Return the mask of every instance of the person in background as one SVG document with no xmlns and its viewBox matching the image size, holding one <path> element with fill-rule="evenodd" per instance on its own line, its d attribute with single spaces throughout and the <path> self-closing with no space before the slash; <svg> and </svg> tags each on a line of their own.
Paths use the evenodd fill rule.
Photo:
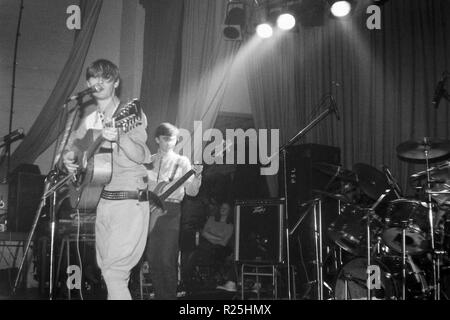
<svg viewBox="0 0 450 320">
<path fill-rule="evenodd" d="M 146 253 L 146 257 L 150 267 L 150 274 L 155 294 L 155 299 L 162 300 L 174 300 L 177 296 L 178 277 L 177 273 L 181 209 L 181 202 L 186 194 L 193 196 L 197 196 L 202 180 L 202 165 L 192 167 L 189 159 L 174 152 L 174 148 L 178 139 L 179 129 L 169 123 L 161 123 L 155 130 L 155 139 L 159 147 L 158 152 L 152 157 L 151 164 L 147 171 L 148 175 L 149 190 L 154 191 L 157 185 L 163 182 L 168 183 L 167 187 L 171 186 L 193 168 L 195 172 L 189 179 L 166 199 L 164 204 L 166 211 L 157 210 L 151 213 Z"/>
</svg>

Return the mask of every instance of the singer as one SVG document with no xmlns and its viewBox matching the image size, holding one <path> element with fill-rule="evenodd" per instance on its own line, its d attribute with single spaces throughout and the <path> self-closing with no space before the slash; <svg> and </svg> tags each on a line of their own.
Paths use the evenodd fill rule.
<svg viewBox="0 0 450 320">
<path fill-rule="evenodd" d="M 77 140 L 84 138 L 89 129 L 97 129 L 105 140 L 102 146 L 112 148 L 112 177 L 109 183 L 105 185 L 96 209 L 95 235 L 97 263 L 100 268 L 107 287 L 108 299 L 130 300 L 131 296 L 128 287 L 131 269 L 138 263 L 143 253 L 146 244 L 149 216 L 149 204 L 143 193 L 138 191 L 147 190 L 147 171 L 143 163 L 150 163 L 150 152 L 146 144 L 147 137 L 146 130 L 146 116 L 142 114 L 143 124 L 128 132 L 119 133 L 117 128 L 108 127 L 105 125 L 112 117 L 121 104 L 116 92 L 120 84 L 119 68 L 108 60 L 101 59 L 92 63 L 87 69 L 86 73 L 87 87 L 93 87 L 100 84 L 102 89 L 92 94 L 95 101 L 97 110 L 85 117 L 77 129 L 69 138 L 67 145 L 62 157 L 65 169 L 71 173 L 77 171 L 78 165 L 74 150 L 78 148 Z"/>
</svg>

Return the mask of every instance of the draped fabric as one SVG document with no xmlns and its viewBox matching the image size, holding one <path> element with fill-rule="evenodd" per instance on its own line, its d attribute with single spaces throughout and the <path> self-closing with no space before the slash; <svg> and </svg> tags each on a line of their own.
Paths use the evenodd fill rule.
<svg viewBox="0 0 450 320">
<path fill-rule="evenodd" d="M 225 41 L 222 34 L 222 21 L 225 15 L 226 2 L 222 1 L 194 0 L 178 1 L 141 0 L 146 12 L 143 73 L 142 80 L 141 101 L 149 119 L 149 130 L 153 130 L 162 122 L 170 122 L 193 133 L 194 121 L 202 121 L 203 131 L 213 126 L 220 108 L 227 82 L 227 76 L 233 61 L 234 54 L 240 43 Z M 156 152 L 157 147 L 153 137 L 153 132 L 149 132 L 149 139 L 148 143 L 152 152 Z"/>
<path fill-rule="evenodd" d="M 424 164 L 415 165 L 402 161 L 397 157 L 396 146 L 407 140 L 428 137 L 450 138 L 450 121 L 449 103 L 442 101 L 438 109 L 431 106 L 435 87 L 443 71 L 450 69 L 450 2 L 443 0 L 428 1 L 412 0 L 399 0 L 386 2 L 381 9 L 381 30 L 369 30 L 365 23 L 370 15 L 365 11 L 370 2 L 359 2 L 360 7 L 348 21 L 330 19 L 321 27 L 301 27 L 297 33 L 291 32 L 258 43 L 256 53 L 247 65 L 252 113 L 258 128 L 280 128 L 280 144 L 286 142 L 309 123 L 319 112 L 325 110 L 327 105 L 320 106 L 321 97 L 330 92 L 336 100 L 341 120 L 337 121 L 334 115 L 330 115 L 307 133 L 299 143 L 310 142 L 340 147 L 342 164 L 348 168 L 361 161 L 379 169 L 384 164 L 388 166 L 405 189 L 408 178 L 412 171 L 424 169 Z M 276 178 L 271 178 L 272 195 L 276 194 Z"/>
<path fill-rule="evenodd" d="M 64 121 L 58 121 L 64 111 L 63 107 L 65 100 L 74 89 L 78 82 L 82 69 L 95 29 L 98 18 L 102 5 L 102 0 L 85 1 L 83 11 L 85 11 L 83 27 L 77 36 L 67 61 L 56 83 L 56 85 L 25 138 L 11 156 L 10 167 L 11 172 L 16 167 L 22 163 L 33 163 L 35 159 L 53 143 L 64 128 L 64 125 L 60 126 L 54 125 L 60 123 L 64 124 Z M 6 169 L 3 165 L 1 169 L 3 173 Z"/>
<path fill-rule="evenodd" d="M 175 0 L 141 0 L 146 12 L 144 38 L 143 68 L 141 88 L 141 103 L 148 119 L 148 144 L 153 154 L 157 151 L 157 145 L 153 138 L 156 126 L 162 122 L 175 122 L 178 105 L 178 99 L 180 84 L 181 40 L 183 17 L 183 1 Z"/>
<path fill-rule="evenodd" d="M 180 96 L 176 121 L 177 126 L 189 130 L 192 137 L 196 136 L 200 137 L 205 130 L 213 127 L 222 103 L 236 52 L 239 47 L 239 42 L 225 40 L 222 31 L 222 21 L 225 17 L 226 1 L 193 0 L 185 0 L 182 47 L 182 58 L 180 89 Z M 201 160 L 202 143 L 197 143 L 191 146 L 196 161 Z M 201 121 L 201 126 L 196 127 L 196 132 L 194 132 L 194 121 Z M 179 147 L 184 147 L 182 142 Z"/>
</svg>

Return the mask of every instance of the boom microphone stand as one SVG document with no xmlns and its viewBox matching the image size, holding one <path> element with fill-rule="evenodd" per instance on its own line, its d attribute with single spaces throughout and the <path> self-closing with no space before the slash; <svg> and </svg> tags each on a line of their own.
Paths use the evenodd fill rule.
<svg viewBox="0 0 450 320">
<path fill-rule="evenodd" d="M 50 260 L 49 283 L 49 300 L 53 300 L 54 290 L 54 280 L 53 276 L 55 232 L 56 228 L 57 191 L 69 181 L 75 175 L 64 175 L 57 167 L 69 137 L 74 128 L 76 116 L 78 115 L 79 110 L 78 106 L 82 105 L 80 99 L 78 101 L 77 107 L 67 112 L 71 113 L 66 121 L 65 132 L 54 161 L 54 169 L 50 171 L 45 180 L 44 192 L 43 192 L 38 209 L 34 218 L 32 228 L 28 236 L 27 243 L 14 284 L 12 291 L 13 296 L 15 294 L 26 257 L 38 223 L 42 210 L 45 205 L 47 198 L 51 197 L 50 210 Z M 67 110 L 67 102 L 64 106 L 64 109 Z"/>
<path fill-rule="evenodd" d="M 324 99 L 329 97 L 331 102 L 329 107 L 309 123 L 306 127 L 301 130 L 285 144 L 274 154 L 269 158 L 268 163 L 276 156 L 281 152 L 283 157 L 284 183 L 284 191 L 285 213 L 285 219 L 287 223 L 289 220 L 288 205 L 287 182 L 287 148 L 295 143 L 314 127 L 331 113 L 335 113 L 339 121 L 337 107 L 334 98 L 330 95 L 326 95 Z M 288 299 L 292 300 L 291 286 L 291 282 L 290 257 L 290 242 L 289 240 L 291 232 L 289 230 L 289 225 L 290 224 L 286 223 L 285 232 L 286 241 L 287 263 L 288 287 Z M 322 268 L 321 264 L 318 268 Z M 295 224 L 298 226 L 299 222 Z M 319 273 L 317 276 L 320 277 Z M 315 261 L 318 263 L 320 261 Z"/>
</svg>

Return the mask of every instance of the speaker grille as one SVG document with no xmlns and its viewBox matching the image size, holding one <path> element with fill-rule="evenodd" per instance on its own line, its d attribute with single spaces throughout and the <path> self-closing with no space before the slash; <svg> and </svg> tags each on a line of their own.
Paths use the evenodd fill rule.
<svg viewBox="0 0 450 320">
<path fill-rule="evenodd" d="M 235 236 L 235 260 L 242 262 L 265 263 L 275 264 L 284 262 L 284 201 L 280 199 L 259 199 L 257 200 L 236 201 L 235 208 L 235 225 L 236 229 Z"/>
</svg>

